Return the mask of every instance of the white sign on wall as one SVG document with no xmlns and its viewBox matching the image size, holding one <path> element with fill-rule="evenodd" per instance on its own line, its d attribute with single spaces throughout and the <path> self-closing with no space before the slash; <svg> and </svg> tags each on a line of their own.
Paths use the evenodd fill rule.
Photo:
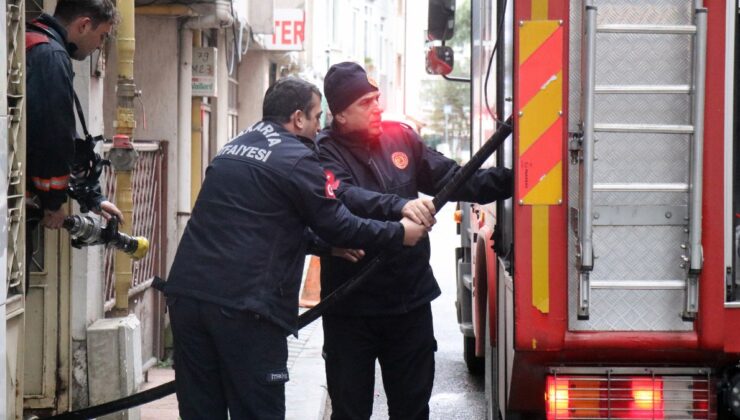
<svg viewBox="0 0 740 420">
<path fill-rule="evenodd" d="M 192 74 L 192 96 L 216 96 L 217 92 L 216 79 L 217 48 L 213 47 L 193 47 Z"/>
<path fill-rule="evenodd" d="M 303 9 L 275 9 L 273 15 L 273 34 L 264 36 L 264 45 L 266 50 L 301 51 L 305 48 L 303 46 L 305 39 L 305 14 Z"/>
</svg>

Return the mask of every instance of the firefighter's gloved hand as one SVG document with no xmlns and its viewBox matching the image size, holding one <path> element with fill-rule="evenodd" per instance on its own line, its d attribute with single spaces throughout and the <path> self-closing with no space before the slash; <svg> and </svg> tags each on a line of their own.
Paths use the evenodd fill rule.
<svg viewBox="0 0 740 420">
<path fill-rule="evenodd" d="M 41 222 L 44 227 L 51 229 L 60 229 L 63 225 L 66 214 L 62 206 L 58 210 L 51 210 L 45 209 L 43 218 Z"/>
<path fill-rule="evenodd" d="M 436 223 L 436 219 L 434 217 L 436 210 L 431 199 L 425 198 L 417 198 L 417 199 L 409 201 L 403 207 L 401 212 L 404 217 L 408 218 L 418 224 L 424 225 L 425 227 L 430 228 Z"/>
<path fill-rule="evenodd" d="M 111 202 L 106 200 L 100 203 L 100 211 L 94 211 L 95 213 L 103 216 L 106 220 L 110 220 L 114 216 L 116 217 L 121 225 L 123 225 L 124 221 L 122 212 Z"/>
<path fill-rule="evenodd" d="M 500 168 L 495 168 L 498 174 L 496 175 L 503 185 L 501 185 L 502 191 L 504 191 L 504 196 L 499 199 L 507 199 L 512 197 L 514 189 L 514 175 L 512 170 L 508 168 L 502 167 L 498 167 Z"/>
<path fill-rule="evenodd" d="M 351 262 L 356 263 L 365 256 L 364 250 L 358 249 L 353 249 L 339 248 L 333 247 L 331 252 L 332 256 L 339 257 Z"/>
<path fill-rule="evenodd" d="M 423 225 L 415 223 L 411 219 L 404 217 L 400 222 L 404 228 L 404 237 L 403 244 L 406 246 L 412 246 L 416 245 L 416 243 L 427 235 L 427 232 L 431 230 L 431 228 L 428 228 Z"/>
</svg>

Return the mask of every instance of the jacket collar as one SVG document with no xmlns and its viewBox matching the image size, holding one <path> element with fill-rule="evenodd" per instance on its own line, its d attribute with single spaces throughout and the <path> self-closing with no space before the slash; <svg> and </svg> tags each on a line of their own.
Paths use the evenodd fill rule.
<svg viewBox="0 0 740 420">
<path fill-rule="evenodd" d="M 374 148 L 379 144 L 380 140 L 379 138 L 375 139 L 367 139 L 363 136 L 358 134 L 346 133 L 341 134 L 334 128 L 330 126 L 321 131 L 317 137 L 316 142 L 319 145 L 328 139 L 332 139 L 329 141 L 337 141 L 347 148 L 367 150 Z"/>
<path fill-rule="evenodd" d="M 67 40 L 68 33 L 65 27 L 54 17 L 45 13 L 43 13 L 29 25 L 33 27 L 42 29 L 46 33 L 52 36 L 57 42 L 63 46 L 71 57 L 78 47 L 73 43 L 69 43 Z"/>
<path fill-rule="evenodd" d="M 314 140 L 293 133 L 286 129 L 282 124 L 271 119 L 267 118 L 268 119 L 263 119 L 263 122 L 272 126 L 276 132 L 284 136 L 289 136 L 294 137 L 311 150 L 315 152 L 317 151 L 317 146 Z"/>
</svg>

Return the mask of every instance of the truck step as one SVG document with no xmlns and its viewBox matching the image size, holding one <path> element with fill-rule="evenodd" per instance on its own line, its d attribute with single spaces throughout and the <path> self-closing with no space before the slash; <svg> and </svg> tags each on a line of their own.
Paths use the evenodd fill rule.
<svg viewBox="0 0 740 420">
<path fill-rule="evenodd" d="M 657 34 L 680 35 L 688 34 L 689 35 L 696 33 L 696 25 L 666 25 L 632 24 L 601 24 L 596 27 L 597 33 L 618 33 L 641 34 Z"/>
<path fill-rule="evenodd" d="M 645 290 L 683 290 L 686 286 L 686 280 L 622 280 L 612 279 L 610 280 L 591 280 L 591 289 L 622 289 Z"/>
<path fill-rule="evenodd" d="M 688 94 L 692 91 L 689 85 L 596 85 L 594 89 L 594 93 L 599 94 Z"/>
<path fill-rule="evenodd" d="M 686 183 L 595 183 L 593 186 L 593 192 L 688 192 L 690 186 Z"/>
<path fill-rule="evenodd" d="M 594 124 L 594 132 L 601 132 L 624 133 L 651 133 L 674 134 L 691 134 L 695 131 L 693 125 L 656 124 Z"/>
</svg>

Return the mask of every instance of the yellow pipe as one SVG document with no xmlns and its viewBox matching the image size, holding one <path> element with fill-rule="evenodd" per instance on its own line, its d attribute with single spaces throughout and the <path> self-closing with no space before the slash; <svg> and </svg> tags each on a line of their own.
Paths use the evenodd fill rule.
<svg viewBox="0 0 740 420">
<path fill-rule="evenodd" d="M 193 16 L 197 16 L 197 13 L 187 6 L 183 5 L 152 5 L 148 6 L 143 6 L 135 8 L 136 14 L 155 16 L 173 16 L 178 17 Z"/>
<path fill-rule="evenodd" d="M 123 251 L 117 251 L 115 257 L 114 265 L 116 298 L 115 309 L 126 311 L 118 315 L 127 315 L 128 303 L 128 293 L 131 286 L 132 276 L 132 261 Z M 131 234 L 131 226 L 133 222 L 133 195 L 131 179 L 132 175 L 132 171 L 116 171 L 116 198 L 117 204 L 122 213 L 126 224 L 121 227 L 120 231 Z"/>
<path fill-rule="evenodd" d="M 135 44 L 134 0 L 117 0 L 117 6 L 122 19 L 118 25 L 116 38 L 118 57 L 118 78 L 133 79 L 133 67 Z"/>
<path fill-rule="evenodd" d="M 117 36 L 116 40 L 118 55 L 118 78 L 117 95 L 118 99 L 117 103 L 116 120 L 115 126 L 117 134 L 122 134 L 132 137 L 133 132 L 135 125 L 134 108 L 133 104 L 135 93 L 135 87 L 133 79 L 134 65 L 135 41 L 134 4 L 134 0 L 119 0 L 117 3 L 121 19 L 117 31 Z"/>
<path fill-rule="evenodd" d="M 135 126 L 134 103 L 135 91 L 134 74 L 135 32 L 135 13 L 134 0 L 118 0 L 117 5 L 121 18 L 117 33 L 118 61 L 117 104 L 115 127 L 116 134 L 133 138 L 133 133 Z M 133 195 L 131 179 L 135 160 L 135 151 L 130 143 L 118 151 L 131 157 L 130 163 L 116 167 L 116 202 L 124 217 L 125 223 L 119 227 L 121 231 L 130 235 L 132 231 L 133 219 Z M 117 251 L 115 256 L 114 265 L 116 298 L 115 309 L 116 315 L 125 316 L 128 312 L 128 294 L 133 278 L 132 262 L 123 252 Z"/>
</svg>

